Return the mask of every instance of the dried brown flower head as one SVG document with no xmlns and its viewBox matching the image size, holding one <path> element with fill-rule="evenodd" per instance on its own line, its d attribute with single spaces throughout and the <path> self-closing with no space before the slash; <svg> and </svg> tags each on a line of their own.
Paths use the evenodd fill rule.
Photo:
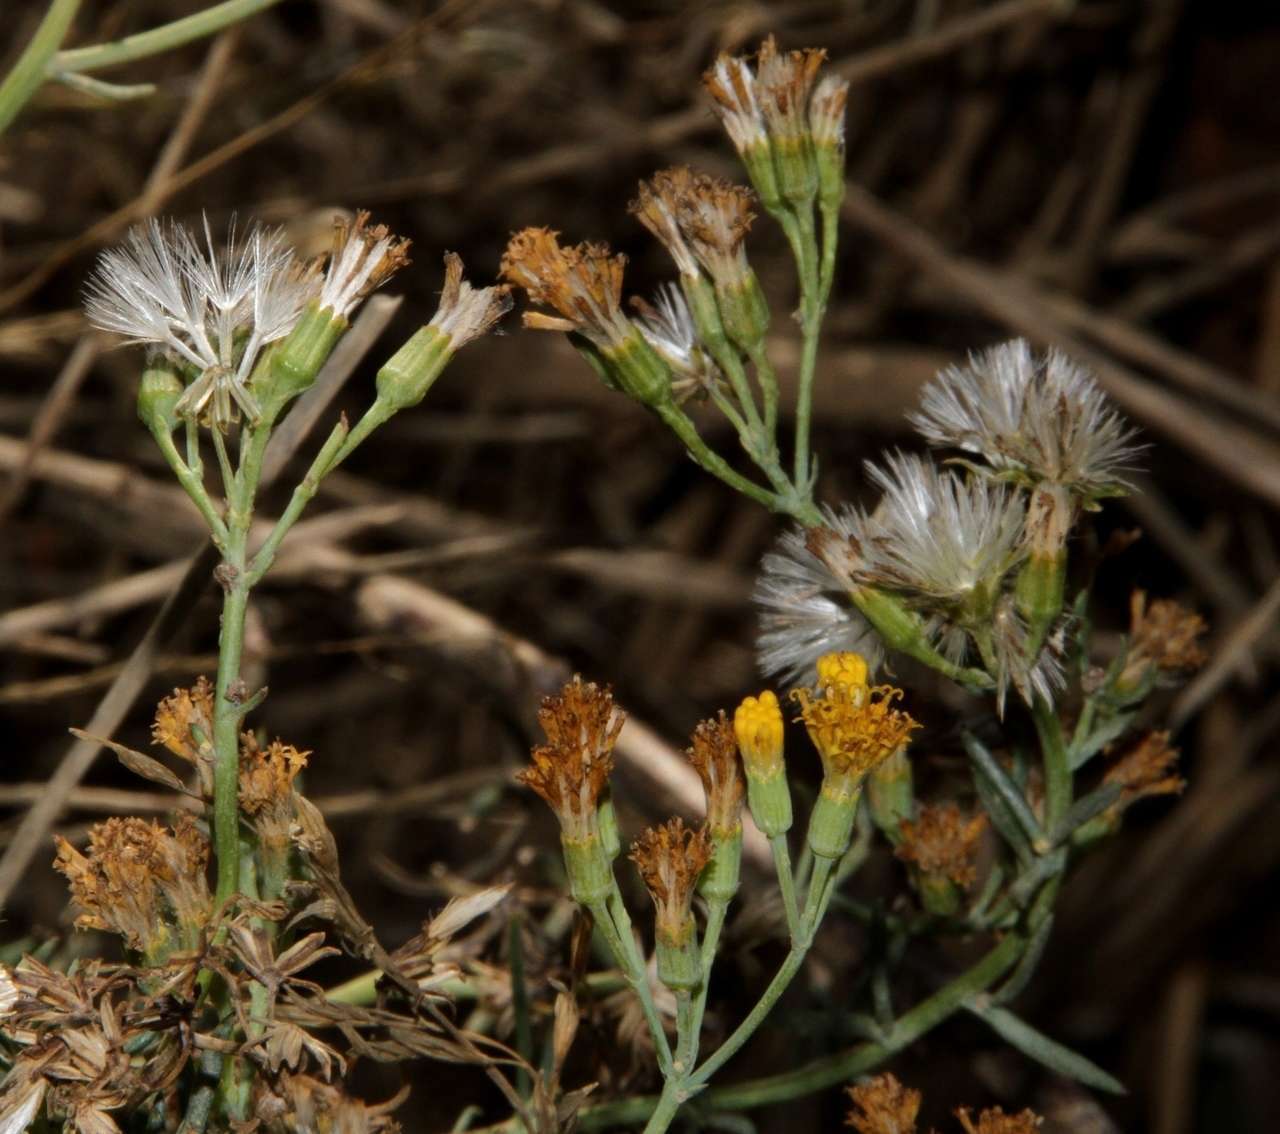
<svg viewBox="0 0 1280 1134">
<path fill-rule="evenodd" d="M 446 271 L 438 309 L 429 324 L 449 338 L 449 350 L 455 351 L 488 332 L 499 319 L 511 309 L 510 287 L 506 285 L 476 288 L 463 278 L 463 262 L 455 253 L 446 253 L 444 259 Z"/>
<path fill-rule="evenodd" d="M 1141 798 L 1169 794 L 1181 794 L 1187 782 L 1176 770 L 1180 751 L 1169 744 L 1170 735 L 1169 731 L 1153 731 L 1148 733 L 1109 766 L 1104 776 L 1104 783 L 1120 785 L 1122 794 L 1116 806 L 1122 810 Z"/>
<path fill-rule="evenodd" d="M 119 934 L 132 947 L 158 960 L 175 946 L 193 947 L 212 910 L 205 872 L 209 855 L 208 841 L 190 816 L 180 814 L 172 830 L 135 818 L 111 818 L 90 829 L 87 857 L 59 836 L 54 866 L 68 879 L 74 906 L 80 911 L 76 921 L 77 928 L 94 928 Z"/>
<path fill-rule="evenodd" d="M 165 747 L 173 754 L 187 761 L 198 769 L 202 793 L 211 798 L 213 787 L 212 781 L 214 688 L 202 675 L 190 689 L 175 688 L 172 694 L 159 702 L 152 727 L 152 741 Z"/>
<path fill-rule="evenodd" d="M 722 710 L 717 717 L 700 722 L 695 728 L 687 757 L 698 773 L 703 785 L 707 809 L 707 826 L 716 839 L 730 837 L 740 830 L 746 791 L 742 765 L 738 750 L 734 724 Z"/>
<path fill-rule="evenodd" d="M 862 656 L 852 653 L 828 654 L 818 660 L 818 686 L 813 690 L 799 687 L 790 694 L 800 707 L 799 716 L 824 764 L 824 792 L 856 788 L 858 781 L 908 742 L 911 733 L 920 726 L 909 714 L 893 708 L 893 702 L 902 697 L 902 690 L 888 686 L 868 686 L 868 667 Z"/>
<path fill-rule="evenodd" d="M 775 37 L 771 35 L 761 44 L 757 58 L 756 89 L 760 107 L 774 145 L 800 145 L 809 139 L 808 112 L 810 98 L 818 72 L 827 56 L 824 49 L 807 49 L 779 52 Z"/>
<path fill-rule="evenodd" d="M 617 351 L 635 333 L 633 325 L 621 309 L 622 285 L 626 257 L 611 254 L 607 244 L 586 242 L 572 247 L 560 245 L 557 233 L 547 228 L 529 227 L 512 236 L 501 263 L 500 273 L 508 282 L 525 290 L 532 301 L 556 310 L 561 318 L 555 320 L 537 312 L 527 312 L 524 319 L 526 327 L 579 332 L 603 352 Z"/>
<path fill-rule="evenodd" d="M 681 276 L 694 277 L 699 276 L 699 265 L 680 226 L 678 196 L 674 193 L 671 178 L 675 171 L 669 170 L 656 173 L 651 181 L 641 181 L 635 198 L 627 208 L 665 248 L 672 258 Z"/>
<path fill-rule="evenodd" d="M 846 1089 L 853 1106 L 846 1118 L 846 1124 L 862 1134 L 914 1134 L 922 1097 L 918 1090 L 907 1088 L 891 1074 L 885 1073 Z"/>
<path fill-rule="evenodd" d="M 241 737 L 239 783 L 239 798 L 242 811 L 251 818 L 261 841 L 282 847 L 288 844 L 290 827 L 293 817 L 293 781 L 306 766 L 310 751 L 302 751 L 277 739 L 265 748 L 261 747 L 253 733 L 245 733 Z"/>
<path fill-rule="evenodd" d="M 963 1127 L 966 1134 L 1037 1134 L 1043 1120 L 1028 1109 L 1014 1115 L 1006 1115 L 1000 1107 L 982 1110 L 975 1125 L 971 1117 L 971 1111 L 967 1108 L 956 1109 L 955 1115 Z"/>
<path fill-rule="evenodd" d="M 753 194 L 745 187 L 694 172 L 687 167 L 674 167 L 656 173 L 650 182 L 641 184 L 639 197 L 631 205 L 632 212 L 666 245 L 683 273 L 682 250 L 670 242 L 664 229 L 651 223 L 655 217 L 670 217 L 676 226 L 684 250 L 691 249 L 694 257 L 718 289 L 739 290 L 749 284 L 750 270 L 744 248 L 744 241 L 754 219 Z"/>
<path fill-rule="evenodd" d="M 626 717 L 615 705 L 610 690 L 576 676 L 556 695 L 545 698 L 537 716 L 548 742 L 533 749 L 531 766 L 517 774 L 518 781 L 538 793 L 557 815 L 565 838 L 583 844 L 597 835 L 597 808 L 613 767 L 613 749 Z"/>
<path fill-rule="evenodd" d="M 756 79 L 746 58 L 722 53 L 711 68 L 703 76 L 703 83 L 714 102 L 714 108 L 736 148 L 743 155 L 768 145 L 765 123 L 757 97 Z"/>
<path fill-rule="evenodd" d="M 924 874 L 947 878 L 958 886 L 969 888 L 976 878 L 976 853 L 988 820 L 982 812 L 966 817 L 954 802 L 938 805 L 923 805 L 916 821 L 904 820 L 901 824 L 903 842 L 894 850 L 897 857 L 918 867 Z"/>
<path fill-rule="evenodd" d="M 319 301 L 321 309 L 332 309 L 337 316 L 344 318 L 373 291 L 410 263 L 408 252 L 410 241 L 393 235 L 386 225 L 369 225 L 370 213 L 362 210 L 351 220 L 340 216 L 335 218 L 331 255 Z"/>
<path fill-rule="evenodd" d="M 691 906 L 698 879 L 712 856 L 712 839 L 706 828 L 688 828 L 678 816 L 659 826 L 646 830 L 633 845 L 630 858 L 636 865 L 656 907 L 656 932 L 661 943 L 678 946 L 687 943 L 694 930 Z"/>
<path fill-rule="evenodd" d="M 332 1085 L 309 1076 L 299 1075 L 282 1078 L 281 1091 L 285 1105 L 283 1115 L 274 1115 L 282 1128 L 292 1134 L 316 1134 L 321 1131 L 336 1134 L 396 1134 L 401 1128 L 390 1115 L 407 1099 L 409 1091 L 407 1086 L 385 1103 L 370 1105 L 347 1094 L 340 1085 Z"/>
<path fill-rule="evenodd" d="M 1122 690 L 1140 685 L 1153 667 L 1159 672 L 1178 673 L 1197 669 L 1207 658 L 1197 641 L 1207 630 L 1207 624 L 1201 616 L 1168 599 L 1159 599 L 1148 604 L 1146 592 L 1136 589 L 1132 594 L 1130 607 L 1131 617 L 1128 652 L 1124 668 L 1117 683 Z"/>
<path fill-rule="evenodd" d="M 835 75 L 826 75 L 817 84 L 810 99 L 808 114 L 810 130 L 815 146 L 828 148 L 843 153 L 845 142 L 845 126 L 846 106 L 849 87 L 849 82 Z"/>
</svg>

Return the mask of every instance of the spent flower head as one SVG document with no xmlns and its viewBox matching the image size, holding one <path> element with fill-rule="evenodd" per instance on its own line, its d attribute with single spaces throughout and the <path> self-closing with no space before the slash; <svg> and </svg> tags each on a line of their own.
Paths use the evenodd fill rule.
<svg viewBox="0 0 1280 1134">
<path fill-rule="evenodd" d="M 996 346 L 971 358 L 967 366 L 947 368 L 924 389 L 920 408 L 911 420 L 933 445 L 957 448 L 978 455 L 989 467 L 989 475 L 1029 485 L 1047 481 L 1065 487 L 1088 506 L 1101 497 L 1123 494 L 1141 447 L 1134 443 L 1135 433 L 1115 410 L 1089 373 L 1055 348 L 1037 358 L 1026 341 L 1019 339 Z"/>
<path fill-rule="evenodd" d="M 678 816 L 657 827 L 647 829 L 633 845 L 630 857 L 635 864 L 655 904 L 657 937 L 664 945 L 679 946 L 687 944 L 695 932 L 692 910 L 692 901 L 699 877 L 712 857 L 712 840 L 706 828 L 688 828 Z"/>
<path fill-rule="evenodd" d="M 679 286 L 669 283 L 659 287 L 653 304 L 634 296 L 630 302 L 639 315 L 637 324 L 643 337 L 672 370 L 674 377 L 673 388 L 679 399 L 708 390 L 723 381 L 722 373 L 703 348 L 687 299 Z"/>
<path fill-rule="evenodd" d="M 330 310 L 339 318 L 346 319 L 354 308 L 398 271 L 410 263 L 408 255 L 410 240 L 395 236 L 385 224 L 369 225 L 370 212 L 361 210 L 350 220 L 344 217 L 335 218 L 332 248 L 318 302 L 321 310 Z"/>
<path fill-rule="evenodd" d="M 581 844 L 598 838 L 598 806 L 613 767 L 613 750 L 626 717 L 615 705 L 610 690 L 576 676 L 558 694 L 544 699 L 537 718 L 547 737 L 546 743 L 532 749 L 530 767 L 517 774 L 517 780 L 540 795 L 557 815 L 564 839 Z"/>
<path fill-rule="evenodd" d="M 511 307 L 510 287 L 506 285 L 477 288 L 463 277 L 464 267 L 461 258 L 456 253 L 446 253 L 444 258 L 445 266 L 445 279 L 437 310 L 429 324 L 441 334 L 448 337 L 450 351 L 455 351 L 487 333 Z"/>
<path fill-rule="evenodd" d="M 972 1117 L 972 1112 L 967 1108 L 959 1108 L 954 1113 L 964 1129 L 965 1134 L 1038 1134 L 1043 1120 L 1028 1109 L 1016 1114 L 1008 1115 L 999 1107 L 982 1110 L 975 1123 Z"/>
<path fill-rule="evenodd" d="M 1131 594 L 1129 640 L 1123 668 L 1115 683 L 1122 690 L 1144 687 L 1146 682 L 1167 674 L 1175 675 L 1196 669 L 1204 663 L 1206 656 L 1198 641 L 1207 629 L 1207 624 L 1201 616 L 1170 599 L 1158 599 L 1149 603 L 1146 591 L 1136 590 Z"/>
<path fill-rule="evenodd" d="M 1148 733 L 1111 763 L 1103 777 L 1103 783 L 1118 785 L 1121 791 L 1120 797 L 1115 806 L 1117 814 L 1141 798 L 1170 794 L 1179 794 L 1185 789 L 1186 781 L 1178 772 L 1179 750 L 1169 745 L 1170 733 L 1166 731 L 1153 731 Z"/>
<path fill-rule="evenodd" d="M 985 814 L 980 812 L 966 817 L 954 802 L 938 805 L 922 805 L 916 820 L 904 820 L 901 824 L 902 841 L 894 851 L 898 858 L 914 865 L 925 875 L 946 878 L 957 886 L 968 888 L 976 879 L 976 856 L 987 821 Z"/>
<path fill-rule="evenodd" d="M 291 332 L 320 285 L 315 273 L 298 263 L 280 231 L 253 226 L 241 240 L 231 225 L 225 244 L 217 248 L 206 217 L 202 240 L 176 221 L 151 221 L 130 231 L 124 246 L 103 251 L 89 282 L 85 307 L 91 324 L 158 349 L 178 365 L 196 371 L 176 407 L 178 414 L 198 417 L 223 431 L 242 413 L 253 420 L 261 413 L 247 381 L 263 348 Z"/>
<path fill-rule="evenodd" d="M 707 825 L 713 837 L 720 839 L 732 837 L 741 829 L 741 816 L 745 800 L 745 785 L 734 725 L 722 710 L 717 717 L 702 721 L 695 728 L 687 756 L 702 781 L 707 806 Z"/>
<path fill-rule="evenodd" d="M 845 1089 L 852 1104 L 845 1123 L 861 1134 L 915 1134 L 917 1116 L 922 1103 L 922 1095 L 918 1090 L 907 1088 L 891 1073 L 884 1073 Z"/>
</svg>

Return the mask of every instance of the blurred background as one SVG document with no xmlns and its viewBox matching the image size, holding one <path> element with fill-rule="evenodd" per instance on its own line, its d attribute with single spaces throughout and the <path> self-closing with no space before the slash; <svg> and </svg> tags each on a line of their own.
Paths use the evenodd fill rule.
<svg viewBox="0 0 1280 1134">
<path fill-rule="evenodd" d="M 1052 1131 L 1274 1131 L 1280 1118 L 1280 913 L 1273 891 L 1280 854 L 1277 508 L 1280 503 L 1280 23 L 1266 5 L 1152 0 L 883 0 L 691 4 L 540 0 L 288 0 L 217 36 L 100 75 L 115 83 L 155 83 L 151 97 L 123 102 L 48 84 L 0 140 L 0 843 L 7 864 L 2 941 L 68 932 L 64 887 L 50 869 L 49 831 L 19 828 L 29 805 L 55 791 L 63 833 L 110 813 L 160 813 L 172 803 L 101 756 L 82 774 L 67 765 L 68 730 L 106 712 L 113 737 L 144 749 L 151 705 L 167 690 L 213 670 L 218 608 L 208 579 L 179 588 L 202 529 L 133 414 L 140 356 L 87 332 L 78 304 L 95 253 L 146 215 L 280 223 L 304 251 L 323 249 L 334 212 L 363 207 L 414 241 L 414 263 L 370 310 L 339 405 L 353 413 L 368 402 L 377 365 L 435 309 L 444 250 L 460 252 L 474 281 L 490 281 L 512 230 L 539 223 L 628 253 L 628 292 L 647 295 L 673 271 L 625 208 L 640 178 L 676 162 L 741 179 L 698 81 L 718 50 L 750 50 L 770 31 L 787 47 L 822 46 L 849 80 L 849 198 L 816 397 L 822 500 L 862 499 L 862 460 L 910 439 L 903 416 L 936 368 L 1014 334 L 1061 347 L 1089 364 L 1151 443 L 1143 491 L 1091 520 L 1081 545 L 1099 556 L 1100 651 L 1123 630 L 1133 587 L 1198 608 L 1210 622 L 1208 667 L 1164 702 L 1184 752 L 1187 794 L 1136 809 L 1119 838 L 1083 863 L 1068 886 L 1045 965 L 1020 1004 L 1022 1015 L 1124 1079 L 1129 1095 L 1105 1099 L 1041 1071 L 971 1019 L 948 1023 L 891 1066 L 926 1095 L 925 1126 L 961 1103 L 1036 1107 Z M 526 907 L 523 955 L 542 1010 L 569 954 L 552 878 L 554 823 L 510 778 L 529 747 L 538 698 L 574 672 L 610 683 L 634 719 L 619 792 L 626 831 L 690 805 L 671 769 L 693 723 L 756 689 L 751 581 L 778 522 L 699 472 L 655 419 L 599 384 L 558 335 L 521 332 L 514 316 L 502 336 L 467 348 L 418 410 L 401 416 L 329 482 L 250 610 L 249 681 L 271 686 L 256 723 L 313 753 L 306 788 L 331 814 L 349 886 L 387 944 L 399 944 L 436 907 L 477 880 L 518 877 Z M 809 972 L 728 1078 L 781 1069 L 849 1042 L 839 1010 L 858 982 L 859 930 L 832 918 Z M 711 1027 L 730 1025 L 776 959 L 752 904 L 730 931 Z M 567 1085 L 644 1090 L 608 1003 L 585 1022 Z M 416 1096 L 401 1113 L 407 1130 L 446 1129 L 463 1103 L 488 1097 L 482 1079 L 423 1064 L 405 1070 Z M 785 371 L 797 357 L 792 268 L 779 232 L 758 222 L 748 249 L 774 303 L 773 356 Z M 108 41 L 191 12 L 186 0 L 84 2 L 70 45 Z M 958 772 L 945 692 L 906 672 L 934 725 L 918 752 L 925 777 Z M 752 1116 L 760 1130 L 839 1128 L 844 1101 L 835 1090 Z M 8 0 L 0 52 L 9 63 L 37 25 L 44 4 Z M 867 900 L 902 889 L 889 856 L 876 857 L 853 887 Z M 371 1097 L 395 1093 L 396 1071 L 367 1069 Z M 501 994 L 479 1009 L 499 1035 L 510 1024 Z"/>
</svg>

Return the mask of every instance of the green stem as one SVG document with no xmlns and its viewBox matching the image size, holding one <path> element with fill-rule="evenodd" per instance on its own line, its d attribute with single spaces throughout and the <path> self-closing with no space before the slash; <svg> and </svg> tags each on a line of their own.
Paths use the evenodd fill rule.
<svg viewBox="0 0 1280 1134">
<path fill-rule="evenodd" d="M 152 432 L 164 457 L 181 485 L 200 512 L 209 528 L 215 545 L 220 549 L 224 548 L 227 537 L 227 528 L 215 504 L 205 488 L 202 478 L 182 459 L 170 433 L 162 427 Z"/>
<path fill-rule="evenodd" d="M 781 892 L 789 935 L 794 942 L 801 926 L 795 890 L 795 881 L 786 834 L 775 835 L 769 839 Z"/>
<path fill-rule="evenodd" d="M 693 1041 L 687 1068 L 691 1069 L 696 1065 L 702 1025 L 708 996 L 711 973 L 717 953 L 719 940 L 727 917 L 729 902 L 721 900 L 710 900 L 708 904 L 707 919 L 701 945 L 701 965 L 702 979 L 695 1004 L 695 1008 L 691 1029 Z"/>
<path fill-rule="evenodd" d="M 725 460 L 712 450 L 701 437 L 693 421 L 681 410 L 672 404 L 656 411 L 664 422 L 681 440 L 692 458 L 706 470 L 738 492 L 774 511 L 785 510 L 776 494 L 743 476 L 730 467 Z"/>
<path fill-rule="evenodd" d="M 652 1111 L 644 1128 L 644 1134 L 661 1134 L 670 1126 L 685 1098 L 680 1086 L 676 1080 L 670 1079 L 665 1083 L 662 1093 Z"/>
<path fill-rule="evenodd" d="M 680 1077 L 688 1073 L 692 1068 L 696 1055 L 700 1022 L 697 1018 L 697 1005 L 694 995 L 687 989 L 680 989 L 675 992 L 677 1003 L 677 1042 L 675 1058 L 673 1065 L 674 1077 Z M 701 986 L 706 986 L 705 971 Z"/>
<path fill-rule="evenodd" d="M 1071 806 L 1073 794 L 1073 779 L 1069 757 L 1063 738 L 1060 720 L 1052 705 L 1043 698 L 1037 696 L 1031 709 L 1041 747 L 1045 778 L 1045 821 L 1043 825 L 1046 831 L 1053 831 Z"/>
<path fill-rule="evenodd" d="M 798 491 L 805 493 L 810 492 L 810 437 L 812 394 L 823 309 L 817 265 L 817 249 L 812 212 L 806 210 L 799 215 L 799 238 L 803 254 L 798 261 L 801 279 L 801 316 L 803 340 L 796 403 L 795 448 L 795 470 L 793 479 Z"/>
<path fill-rule="evenodd" d="M 59 52 L 49 62 L 49 70 L 54 73 L 98 70 L 152 56 L 215 33 L 274 5 L 280 0 L 227 0 L 187 17 L 108 43 Z"/>
<path fill-rule="evenodd" d="M 228 696 L 239 679 L 245 620 L 250 588 L 244 569 L 244 532 L 232 530 L 222 562 L 224 571 L 233 577 L 226 583 L 221 621 L 213 726 L 215 755 L 214 770 L 214 843 L 217 862 L 216 906 L 221 906 L 236 893 L 239 881 L 239 806 L 238 801 L 239 733 L 244 710 Z"/>
<path fill-rule="evenodd" d="M 0 85 L 0 135 L 3 133 L 44 81 L 47 67 L 63 41 L 79 7 L 80 0 L 53 0 L 30 41 Z"/>
<path fill-rule="evenodd" d="M 764 427 L 771 447 L 776 449 L 776 442 L 779 392 L 776 374 L 762 339 L 751 353 L 751 361 L 756 370 L 757 380 L 761 390 L 764 412 Z"/>
<path fill-rule="evenodd" d="M 839 206 L 829 207 L 824 205 L 819 207 L 822 223 L 822 241 L 821 262 L 819 274 L 819 294 L 820 302 L 825 309 L 833 282 L 836 253 L 838 242 Z"/>
</svg>

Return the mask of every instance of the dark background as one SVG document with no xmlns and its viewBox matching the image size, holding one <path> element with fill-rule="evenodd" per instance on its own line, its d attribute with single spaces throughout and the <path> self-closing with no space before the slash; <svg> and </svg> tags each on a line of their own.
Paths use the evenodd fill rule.
<svg viewBox="0 0 1280 1134">
<path fill-rule="evenodd" d="M 817 397 L 823 500 L 859 499 L 862 460 L 907 437 L 903 414 L 935 368 L 1017 332 L 1085 356 L 1151 442 L 1145 491 L 1088 522 L 1097 539 L 1141 527 L 1142 539 L 1104 564 L 1097 593 L 1103 651 L 1123 627 L 1133 586 L 1198 607 L 1211 622 L 1207 677 L 1168 697 L 1191 786 L 1179 802 L 1145 805 L 1069 882 L 1046 964 L 1019 1006 L 1025 1017 L 1121 1076 L 1131 1094 L 1100 1100 L 1037 1069 L 970 1020 L 945 1025 L 892 1066 L 927 1095 L 925 1118 L 943 1126 L 953 1104 L 1035 1105 L 1055 1131 L 1269 1131 L 1277 1114 L 1280 919 L 1268 887 L 1280 860 L 1275 507 L 1280 501 L 1279 26 L 1263 4 L 1129 2 L 971 4 L 951 0 L 711 4 L 330 1 L 280 4 L 229 34 L 100 76 L 159 85 L 154 97 L 116 105 L 48 85 L 0 142 L 0 482 L 0 842 L 61 758 L 175 582 L 143 576 L 199 546 L 195 516 L 173 490 L 132 408 L 140 355 L 87 340 L 78 300 L 95 251 L 148 212 L 282 223 L 303 249 L 322 248 L 334 209 L 364 207 L 414 241 L 414 264 L 388 289 L 404 303 L 340 398 L 350 412 L 366 404 L 377 364 L 434 309 L 444 250 L 459 251 L 477 283 L 492 279 L 509 232 L 531 222 L 610 242 L 630 256 L 628 291 L 647 294 L 671 269 L 624 208 L 641 176 L 678 161 L 740 177 L 697 82 L 718 49 L 747 50 L 773 30 L 785 46 L 823 46 L 850 71 L 849 178 L 867 191 L 847 215 Z M 528 745 L 536 699 L 573 671 L 613 683 L 623 705 L 677 748 L 698 719 L 754 690 L 750 586 L 777 521 L 698 472 L 654 419 L 599 385 L 558 336 L 521 332 L 514 316 L 502 336 L 467 348 L 421 407 L 397 420 L 320 493 L 313 512 L 336 523 L 336 549 L 321 532 L 257 592 L 250 630 L 250 669 L 272 692 L 256 723 L 314 753 L 307 790 L 330 805 L 350 887 L 391 946 L 468 880 L 519 877 L 527 906 L 526 961 L 540 998 L 568 952 L 547 867 L 554 849 L 551 818 L 509 780 Z M 856 984 L 860 937 L 833 918 L 803 987 L 727 1076 L 775 1070 L 841 1043 L 839 998 Z M 217 615 L 212 586 L 195 602 L 118 738 L 144 748 L 149 703 L 213 665 Z M 461 1104 L 481 1097 L 501 1117 L 480 1079 L 423 1064 L 406 1070 L 418 1097 L 402 1112 L 407 1129 L 445 1129 Z M 67 930 L 63 891 L 44 848 L 6 906 L 3 939 Z M 715 995 L 721 1025 L 743 1011 L 775 956 L 748 918 L 731 931 Z M 58 825 L 71 834 L 101 814 L 166 805 L 101 757 Z M 760 222 L 748 247 L 775 305 L 776 359 L 795 361 L 790 264 L 778 233 Z M 72 43 L 101 42 L 187 13 L 188 4 L 85 3 Z M 628 1073 L 605 1009 L 585 1023 L 567 1085 Z M 834 1090 L 756 1118 L 762 1129 L 837 1127 L 843 1101 Z M 669 810 L 647 773 L 627 766 L 619 789 L 628 833 Z M 925 777 L 954 775 L 943 702 L 918 750 Z M 7 56 L 29 37 L 42 5 L 5 4 Z M 892 895 L 902 879 L 878 856 L 853 886 L 859 896 Z M 375 1098 L 395 1092 L 396 1073 L 372 1068 L 361 1080 Z M 30 464 L 21 443 L 35 431 L 45 456 Z"/>
</svg>

